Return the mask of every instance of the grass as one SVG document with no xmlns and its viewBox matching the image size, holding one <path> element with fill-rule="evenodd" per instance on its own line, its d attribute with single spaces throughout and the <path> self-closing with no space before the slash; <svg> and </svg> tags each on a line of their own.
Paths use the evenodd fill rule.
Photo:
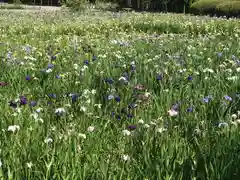
<svg viewBox="0 0 240 180">
<path fill-rule="evenodd" d="M 0 54 L 1 58 L 0 75 L 1 118 L 0 125 L 1 132 L 0 141 L 0 179 L 97 179 L 150 179 L 184 179 L 239 179 L 240 141 L 239 126 L 240 120 L 240 86 L 239 75 L 240 71 L 239 50 L 240 22 L 235 19 L 225 19 L 172 14 L 126 13 L 86 12 L 81 14 L 65 12 L 26 12 L 0 12 Z"/>
</svg>

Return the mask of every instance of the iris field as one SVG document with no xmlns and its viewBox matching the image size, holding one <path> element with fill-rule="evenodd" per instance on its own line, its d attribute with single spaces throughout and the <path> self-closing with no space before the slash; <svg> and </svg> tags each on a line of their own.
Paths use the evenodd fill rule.
<svg viewBox="0 0 240 180">
<path fill-rule="evenodd" d="M 204 179 L 219 180 L 236 180 L 240 178 L 240 25 L 239 19 L 226 19 L 173 14 L 86 12 L 85 13 L 53 12 L 1 11 L 0 16 L 0 104 L 1 108 L 0 123 L 0 179 L 18 180 L 22 179 L 57 180 L 155 180 L 200 180 Z"/>
</svg>

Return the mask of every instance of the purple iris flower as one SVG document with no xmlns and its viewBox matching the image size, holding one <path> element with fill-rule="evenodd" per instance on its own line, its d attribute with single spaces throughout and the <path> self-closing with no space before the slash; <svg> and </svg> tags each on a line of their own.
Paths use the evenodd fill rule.
<svg viewBox="0 0 240 180">
<path fill-rule="evenodd" d="M 171 109 L 177 111 L 179 111 L 180 105 L 180 103 L 177 103 L 173 105 Z"/>
<path fill-rule="evenodd" d="M 31 107 L 33 107 L 37 106 L 37 101 L 31 101 L 30 104 Z"/>
<path fill-rule="evenodd" d="M 120 100 L 122 99 L 118 96 L 114 98 L 116 99 L 115 100 L 118 102 L 122 101 Z"/>
<path fill-rule="evenodd" d="M 135 71 L 136 70 L 136 66 L 133 64 L 131 64 L 130 67 L 131 71 Z"/>
<path fill-rule="evenodd" d="M 27 103 L 27 98 L 24 96 L 20 96 L 20 105 L 26 105 Z"/>
<path fill-rule="evenodd" d="M 111 112 L 111 115 L 114 116 L 115 116 L 115 112 Z"/>
<path fill-rule="evenodd" d="M 193 107 L 191 106 L 187 108 L 187 112 L 193 112 Z"/>
<path fill-rule="evenodd" d="M 194 80 L 193 79 L 193 77 L 192 76 L 188 76 L 187 80 L 188 79 L 190 81 Z"/>
<path fill-rule="evenodd" d="M 106 78 L 105 81 L 106 82 L 109 84 L 113 84 L 114 82 L 114 80 L 110 78 Z"/>
<path fill-rule="evenodd" d="M 88 60 L 84 60 L 84 63 L 85 65 L 89 65 L 89 61 Z"/>
<path fill-rule="evenodd" d="M 55 60 L 56 58 L 56 56 L 54 54 L 52 57 L 51 55 L 51 60 Z"/>
<path fill-rule="evenodd" d="M 48 64 L 47 69 L 51 69 L 55 66 L 53 64 Z"/>
<path fill-rule="evenodd" d="M 97 60 L 97 58 L 98 57 L 94 56 L 92 58 L 93 61 Z"/>
<path fill-rule="evenodd" d="M 76 102 L 78 98 L 78 95 L 77 94 L 73 94 L 71 97 L 72 101 L 72 103 Z"/>
<path fill-rule="evenodd" d="M 133 115 L 131 114 L 127 114 L 127 117 L 131 119 L 132 117 L 133 119 Z"/>
<path fill-rule="evenodd" d="M 53 103 L 50 101 L 47 102 L 48 105 L 52 105 Z"/>
<path fill-rule="evenodd" d="M 212 96 L 210 95 L 208 96 L 207 96 L 203 98 L 203 102 L 207 103 L 211 102 L 209 101 L 212 100 Z"/>
<path fill-rule="evenodd" d="M 52 98 L 56 98 L 58 96 L 55 94 L 48 94 L 48 96 Z"/>
<path fill-rule="evenodd" d="M 162 80 L 162 75 L 160 74 L 156 76 L 156 78 L 158 81 Z"/>
<path fill-rule="evenodd" d="M 232 98 L 230 96 L 226 95 L 224 96 L 225 100 L 226 100 L 231 102 L 232 100 Z"/>
<path fill-rule="evenodd" d="M 25 79 L 28 81 L 32 79 L 31 78 L 28 74 Z"/>
<path fill-rule="evenodd" d="M 130 131 L 135 130 L 136 129 L 136 125 L 129 125 L 128 128 Z"/>
<path fill-rule="evenodd" d="M 121 116 L 119 115 L 117 115 L 117 120 L 121 120 Z"/>
</svg>

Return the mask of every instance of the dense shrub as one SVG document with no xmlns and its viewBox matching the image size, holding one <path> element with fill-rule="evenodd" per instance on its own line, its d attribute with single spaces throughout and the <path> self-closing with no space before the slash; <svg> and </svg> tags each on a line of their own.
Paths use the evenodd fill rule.
<svg viewBox="0 0 240 180">
<path fill-rule="evenodd" d="M 208 14 L 212 15 L 216 14 L 217 8 L 217 7 L 220 3 L 224 1 L 225 0 L 202 0 L 198 1 L 192 4 L 191 8 L 191 12 L 195 14 Z"/>
<path fill-rule="evenodd" d="M 208 15 L 227 16 L 239 16 L 240 14 L 240 0 L 201 0 L 192 4 L 191 9 L 191 13 L 195 14 Z"/>
<path fill-rule="evenodd" d="M 95 5 L 99 4 L 99 2 L 104 4 L 105 3 L 109 3 L 118 4 L 119 9 L 126 8 L 131 8 L 134 10 L 139 11 L 143 11 L 162 12 L 177 12 L 175 13 L 189 12 L 189 9 L 192 3 L 193 3 L 199 0 L 131 0 L 131 1 L 130 5 L 127 0 L 89 0 L 90 2 L 91 3 L 96 2 Z"/>
<path fill-rule="evenodd" d="M 223 2 L 218 5 L 217 8 L 218 14 L 221 15 L 232 16 L 236 16 L 240 17 L 240 1 L 226 1 L 228 2 Z"/>
<path fill-rule="evenodd" d="M 95 8 L 103 11 L 117 11 L 120 7 L 119 8 L 119 4 L 115 3 L 103 2 L 96 2 L 95 4 Z"/>
<path fill-rule="evenodd" d="M 71 8 L 73 10 L 81 11 L 85 10 L 88 4 L 88 0 L 62 0 L 61 3 L 61 4 L 66 6 L 67 7 Z"/>
</svg>

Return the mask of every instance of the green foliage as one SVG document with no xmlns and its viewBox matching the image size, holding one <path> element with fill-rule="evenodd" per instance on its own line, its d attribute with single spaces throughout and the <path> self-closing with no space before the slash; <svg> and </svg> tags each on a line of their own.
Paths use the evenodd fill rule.
<svg viewBox="0 0 240 180">
<path fill-rule="evenodd" d="M 195 14 L 205 14 L 223 16 L 228 15 L 232 16 L 236 16 L 239 15 L 239 7 L 240 1 L 238 0 L 226 0 L 228 1 L 222 0 L 201 0 L 196 2 L 191 5 L 191 12 Z"/>
<path fill-rule="evenodd" d="M 198 0 L 131 0 L 131 4 L 129 5 L 127 0 L 112 0 L 114 1 L 108 0 L 100 0 L 95 2 L 104 2 L 117 3 L 121 8 L 125 8 L 130 6 L 132 8 L 135 10 L 154 11 L 175 12 L 189 12 L 189 9 L 192 3 L 196 2 Z"/>
<path fill-rule="evenodd" d="M 216 12 L 216 8 L 218 4 L 224 1 L 225 0 L 201 0 L 196 2 L 191 5 L 191 12 L 197 14 L 215 14 Z"/>
<path fill-rule="evenodd" d="M 240 16 L 240 1 L 226 1 L 228 2 L 223 2 L 218 5 L 217 8 L 219 14 L 230 16 Z"/>
<path fill-rule="evenodd" d="M 88 0 L 62 0 L 61 3 L 63 5 L 70 8 L 71 10 L 78 11 L 85 11 L 89 3 L 88 4 Z"/>
<path fill-rule="evenodd" d="M 240 132 L 240 109 L 239 60 L 240 54 L 239 31 L 240 21 L 233 19 L 226 20 L 214 18 L 176 14 L 142 13 L 114 13 L 94 11 L 81 14 L 61 11 L 52 13 L 46 12 L 33 13 L 22 11 L 0 11 L 0 46 L 1 64 L 0 68 L 1 112 L 0 131 L 0 179 L 85 180 L 126 179 L 137 180 L 192 180 L 238 180 L 240 176 Z M 114 97 L 120 97 L 120 103 L 115 99 L 109 99 L 110 95 Z M 175 116 L 167 113 L 174 108 Z M 20 96 L 26 96 L 27 103 L 23 100 Z M 206 96 L 211 98 L 206 102 Z"/>
<path fill-rule="evenodd" d="M 119 4 L 115 3 L 105 2 L 101 2 L 97 1 L 95 4 L 95 8 L 103 11 L 117 11 L 119 7 Z"/>
<path fill-rule="evenodd" d="M 13 3 L 16 4 L 22 4 L 21 0 L 14 0 Z"/>
</svg>

